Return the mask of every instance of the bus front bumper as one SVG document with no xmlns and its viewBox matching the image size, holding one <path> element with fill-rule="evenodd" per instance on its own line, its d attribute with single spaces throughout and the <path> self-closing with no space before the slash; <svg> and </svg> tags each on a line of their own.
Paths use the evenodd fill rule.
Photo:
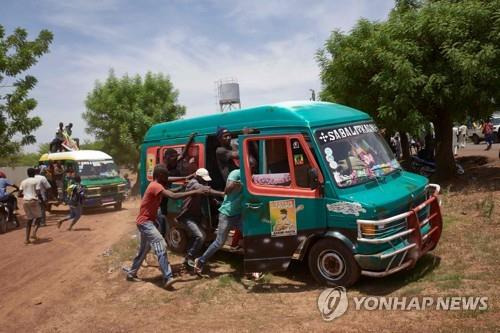
<svg viewBox="0 0 500 333">
<path fill-rule="evenodd" d="M 122 193 L 117 193 L 117 194 L 105 196 L 106 197 L 100 197 L 102 196 L 97 197 L 85 198 L 83 205 L 84 207 L 88 208 L 97 207 L 101 207 L 105 206 L 114 205 L 124 200 L 124 197 Z"/>
<path fill-rule="evenodd" d="M 380 220 L 357 220 L 358 232 L 357 241 L 365 245 L 381 246 L 390 247 L 383 251 L 373 254 L 356 254 L 355 258 L 361 268 L 361 274 L 373 277 L 383 277 L 414 266 L 421 256 L 435 248 L 440 238 L 442 230 L 442 219 L 438 195 L 440 189 L 439 185 L 429 184 L 428 188 L 435 189 L 427 200 L 411 210 L 392 217 Z"/>
</svg>

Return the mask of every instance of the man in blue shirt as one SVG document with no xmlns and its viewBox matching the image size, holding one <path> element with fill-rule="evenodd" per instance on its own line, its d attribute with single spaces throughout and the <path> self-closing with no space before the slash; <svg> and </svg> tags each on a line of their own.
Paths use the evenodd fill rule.
<svg viewBox="0 0 500 333">
<path fill-rule="evenodd" d="M 194 263 L 194 269 L 195 273 L 201 273 L 204 265 L 223 245 L 226 241 L 230 230 L 234 228 L 239 227 L 241 219 L 241 208 L 242 190 L 240 169 L 235 169 L 229 173 L 226 184 L 224 200 L 219 210 L 219 219 L 216 239 L 211 244 L 202 256 L 196 259 Z"/>
<path fill-rule="evenodd" d="M 15 217 L 14 215 L 14 211 L 17 207 L 17 200 L 14 195 L 8 193 L 7 191 L 7 187 L 13 187 L 17 190 L 19 190 L 18 186 L 17 186 L 7 179 L 5 174 L 1 170 L 0 173 L 0 202 L 6 202 L 9 209 L 9 213 L 10 213 L 8 220 L 11 221 Z M 16 227 L 17 225 L 17 221 L 15 221 L 16 223 Z"/>
</svg>

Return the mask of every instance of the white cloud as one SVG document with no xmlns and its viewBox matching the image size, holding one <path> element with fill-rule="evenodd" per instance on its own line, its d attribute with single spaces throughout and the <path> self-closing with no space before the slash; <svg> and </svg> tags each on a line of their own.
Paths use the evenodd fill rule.
<svg viewBox="0 0 500 333">
<path fill-rule="evenodd" d="M 44 119 L 44 125 L 36 134 L 40 143 L 50 141 L 58 121 L 73 122 L 77 136 L 89 138 L 83 131 L 85 124 L 80 115 L 85 111 L 84 102 L 87 93 L 93 88 L 95 80 L 105 80 L 110 68 L 114 68 L 117 75 L 130 74 L 143 74 L 149 71 L 169 74 L 174 85 L 180 92 L 179 102 L 187 106 L 187 117 L 212 113 L 216 111 L 214 82 L 220 78 L 235 77 L 239 81 L 243 107 L 289 100 L 307 99 L 310 95 L 309 88 L 320 89 L 319 72 L 314 56 L 316 51 L 335 27 L 348 30 L 366 9 L 366 2 L 351 1 L 315 1 L 311 4 L 297 1 L 242 1 L 230 2 L 225 0 L 212 2 L 218 9 L 224 8 L 228 22 L 221 22 L 233 35 L 238 33 L 229 29 L 238 29 L 242 40 L 231 41 L 223 36 L 214 36 L 208 23 L 205 31 L 195 30 L 189 21 L 196 18 L 187 16 L 185 25 L 170 26 L 139 38 L 131 33 L 135 27 L 108 23 L 99 14 L 103 12 L 113 12 L 117 10 L 117 2 L 108 1 L 97 7 L 82 0 L 63 5 L 57 3 L 56 10 L 43 19 L 65 31 L 70 30 L 95 39 L 94 43 L 81 44 L 56 38 L 50 54 L 43 57 L 34 72 L 40 81 L 33 94 L 40 102 L 36 112 Z M 270 24 L 276 20 L 293 20 L 289 30 L 248 43 L 243 37 L 251 30 L 261 31 L 261 25 Z M 208 10 L 195 2 L 196 12 Z M 136 22 L 143 27 L 150 22 Z"/>
</svg>

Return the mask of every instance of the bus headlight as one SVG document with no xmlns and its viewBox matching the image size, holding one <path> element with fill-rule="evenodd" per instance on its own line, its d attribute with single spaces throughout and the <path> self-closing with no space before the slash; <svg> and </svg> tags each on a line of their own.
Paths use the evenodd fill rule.
<svg viewBox="0 0 500 333">
<path fill-rule="evenodd" d="M 121 193 L 125 192 L 126 186 L 126 184 L 120 184 L 116 187 L 118 188 L 118 192 Z"/>
<path fill-rule="evenodd" d="M 368 236 L 374 236 L 376 233 L 376 226 L 372 224 L 361 224 L 361 231 L 363 235 Z"/>
<path fill-rule="evenodd" d="M 100 187 L 94 187 L 92 188 L 87 188 L 86 191 L 85 196 L 89 197 L 94 196 L 99 196 L 100 194 Z"/>
</svg>

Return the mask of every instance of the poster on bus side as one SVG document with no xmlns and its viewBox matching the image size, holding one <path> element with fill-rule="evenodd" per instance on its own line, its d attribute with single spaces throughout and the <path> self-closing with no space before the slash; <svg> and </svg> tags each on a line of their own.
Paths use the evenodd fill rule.
<svg viewBox="0 0 500 333">
<path fill-rule="evenodd" d="M 296 212 L 295 201 L 293 198 L 288 200 L 270 201 L 269 204 L 271 227 L 271 236 L 276 237 L 296 235 L 297 231 Z"/>
</svg>

